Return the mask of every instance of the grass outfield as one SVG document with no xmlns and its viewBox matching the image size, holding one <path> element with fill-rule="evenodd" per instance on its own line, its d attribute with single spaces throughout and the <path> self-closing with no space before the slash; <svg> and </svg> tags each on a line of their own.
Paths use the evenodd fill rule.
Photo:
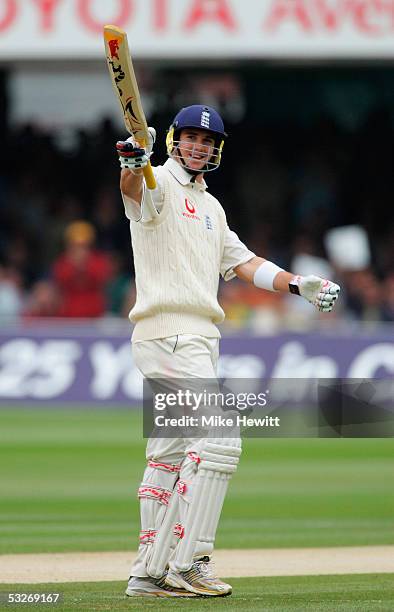
<svg viewBox="0 0 394 612">
<path fill-rule="evenodd" d="M 136 492 L 145 464 L 140 415 L 131 411 L 13 409 L 0 411 L 0 466 L 1 500 L 0 509 L 1 553 L 28 552 L 136 550 L 139 521 Z M 390 485 L 394 471 L 394 439 L 244 439 L 244 450 L 239 469 L 233 479 L 218 531 L 217 548 L 243 548 L 394 544 L 394 491 Z"/>
<path fill-rule="evenodd" d="M 0 585 L 0 593 L 4 600 L 6 592 L 31 593 L 62 593 L 62 602 L 55 605 L 33 605 L 23 604 L 23 609 L 34 609 L 36 612 L 51 609 L 59 612 L 73 610 L 108 611 L 115 610 L 131 610 L 135 612 L 146 610 L 156 610 L 205 612 L 210 610 L 223 611 L 251 612 L 255 611 L 300 612 L 308 611 L 319 612 L 325 611 L 336 612 L 363 612 L 384 611 L 391 612 L 394 608 L 394 574 L 375 575 L 358 575 L 264 578 L 255 578 L 231 579 L 235 594 L 227 598 L 178 600 L 170 599 L 126 598 L 123 593 L 126 584 L 117 582 L 20 585 Z M 20 604 L 7 606 L 6 609 L 22 608 Z"/>
</svg>

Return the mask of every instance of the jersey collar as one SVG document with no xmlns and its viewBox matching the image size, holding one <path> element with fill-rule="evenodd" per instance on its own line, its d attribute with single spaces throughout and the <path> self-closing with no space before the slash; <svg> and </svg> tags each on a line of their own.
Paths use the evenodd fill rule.
<svg viewBox="0 0 394 612">
<path fill-rule="evenodd" d="M 164 164 L 164 166 L 174 177 L 180 184 L 184 186 L 189 185 L 193 188 L 203 192 L 207 189 L 207 185 L 204 179 L 203 179 L 202 183 L 196 182 L 191 181 L 192 177 L 178 162 L 171 158 L 168 158 Z"/>
</svg>

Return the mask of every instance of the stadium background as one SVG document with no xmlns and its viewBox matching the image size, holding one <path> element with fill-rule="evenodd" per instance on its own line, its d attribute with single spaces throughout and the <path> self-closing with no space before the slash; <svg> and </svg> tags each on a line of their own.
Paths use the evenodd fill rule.
<svg viewBox="0 0 394 612">
<path fill-rule="evenodd" d="M 128 30 L 148 120 L 159 132 L 153 164 L 165 161 L 164 134 L 178 107 L 199 101 L 214 105 L 223 115 L 229 135 L 220 170 L 209 176 L 210 189 L 224 204 L 230 225 L 252 250 L 288 269 L 324 273 L 344 288 L 336 312 L 325 318 L 295 300 L 261 292 L 234 281 L 220 286 L 220 299 L 228 315 L 223 330 L 223 371 L 248 376 L 266 373 L 287 376 L 334 375 L 360 377 L 394 373 L 394 270 L 393 177 L 394 79 L 392 14 L 378 2 L 363 0 L 358 14 L 345 7 L 345 3 L 283 0 L 261 3 L 257 20 L 266 28 L 258 42 L 245 31 L 258 7 L 250 2 L 247 22 L 234 1 L 145 2 L 86 2 L 40 3 L 9 1 L 0 7 L 0 400 L 2 553 L 134 550 L 138 525 L 135 491 L 144 465 L 138 403 L 140 384 L 129 355 L 127 313 L 135 295 L 129 233 L 118 188 L 119 170 L 113 143 L 125 136 L 107 73 L 100 36 L 100 23 L 117 22 Z M 391 440 L 263 440 L 246 440 L 241 468 L 235 476 L 218 535 L 219 548 L 252 548 L 393 545 L 393 448 Z M 66 311 L 56 278 L 56 262 L 64 251 L 64 235 L 70 222 L 84 218 L 96 228 L 95 247 L 108 269 L 106 281 L 99 289 L 101 309 L 86 296 L 83 321 Z M 336 258 L 327 240 L 329 229 L 356 225 L 358 232 Z M 108 387 L 103 384 L 105 366 L 112 377 Z"/>
</svg>

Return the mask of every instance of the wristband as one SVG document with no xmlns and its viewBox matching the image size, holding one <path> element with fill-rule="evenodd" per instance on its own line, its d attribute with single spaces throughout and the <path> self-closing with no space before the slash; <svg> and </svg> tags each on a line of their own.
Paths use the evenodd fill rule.
<svg viewBox="0 0 394 612">
<path fill-rule="evenodd" d="M 264 261 L 255 272 L 253 281 L 255 286 L 259 288 L 265 289 L 271 291 L 276 291 L 273 286 L 274 279 L 279 272 L 283 272 L 284 270 L 275 264 L 269 261 Z"/>
</svg>

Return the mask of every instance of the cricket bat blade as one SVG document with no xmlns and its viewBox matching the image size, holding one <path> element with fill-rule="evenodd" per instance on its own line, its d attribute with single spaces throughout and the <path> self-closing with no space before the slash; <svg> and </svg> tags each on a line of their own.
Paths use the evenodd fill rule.
<svg viewBox="0 0 394 612">
<path fill-rule="evenodd" d="M 132 134 L 141 146 L 145 147 L 149 141 L 149 135 L 148 128 L 144 112 L 142 107 L 140 95 L 130 54 L 127 36 L 126 32 L 114 25 L 106 25 L 104 28 L 104 39 L 107 62 L 108 67 L 114 91 L 119 103 L 126 128 L 129 133 Z M 143 168 L 143 172 L 146 184 L 149 189 L 156 189 L 156 183 L 151 164 L 149 163 Z"/>
</svg>

